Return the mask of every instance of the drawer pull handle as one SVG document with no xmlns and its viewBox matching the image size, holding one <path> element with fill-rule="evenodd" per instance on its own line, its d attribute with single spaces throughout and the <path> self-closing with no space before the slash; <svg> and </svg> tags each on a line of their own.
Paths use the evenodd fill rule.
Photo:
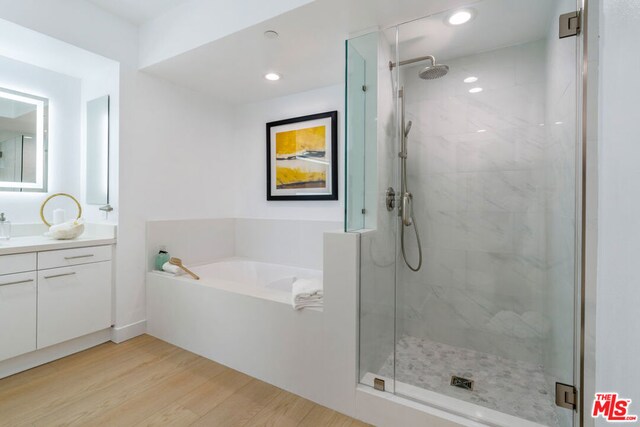
<svg viewBox="0 0 640 427">
<path fill-rule="evenodd" d="M 17 284 L 29 283 L 35 281 L 32 279 L 26 279 L 28 280 L 23 280 L 11 282 L 5 283 L 1 283 L 0 286 L 16 285 Z"/>
<path fill-rule="evenodd" d="M 82 255 L 69 257 L 65 257 L 65 260 L 72 260 L 76 259 L 89 258 L 94 256 L 94 254 L 89 254 L 85 255 Z"/>
<path fill-rule="evenodd" d="M 76 275 L 76 272 L 72 272 L 68 273 L 60 274 L 48 276 L 43 277 L 46 279 L 51 279 L 56 278 L 69 276 Z"/>
</svg>

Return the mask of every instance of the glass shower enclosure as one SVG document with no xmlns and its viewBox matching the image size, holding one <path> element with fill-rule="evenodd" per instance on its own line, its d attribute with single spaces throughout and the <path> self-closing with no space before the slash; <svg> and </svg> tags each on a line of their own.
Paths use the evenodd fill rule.
<svg viewBox="0 0 640 427">
<path fill-rule="evenodd" d="M 577 411 L 557 404 L 570 399 L 579 382 L 579 312 L 580 182 L 581 164 L 580 125 L 582 36 L 559 38 L 559 15 L 580 9 L 578 3 L 566 0 L 484 0 L 348 40 L 346 46 L 347 151 L 345 231 L 360 233 L 359 346 L 359 383 L 494 425 L 567 426 L 579 425 Z M 567 398 L 556 403 L 557 391 Z M 456 18 L 469 21 L 458 25 Z"/>
</svg>

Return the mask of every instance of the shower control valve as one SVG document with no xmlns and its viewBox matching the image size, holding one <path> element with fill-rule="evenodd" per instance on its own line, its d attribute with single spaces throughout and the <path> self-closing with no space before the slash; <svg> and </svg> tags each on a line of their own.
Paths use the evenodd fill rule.
<svg viewBox="0 0 640 427">
<path fill-rule="evenodd" d="M 388 211 L 391 212 L 395 208 L 396 200 L 396 193 L 393 187 L 388 187 L 387 191 L 386 192 L 386 206 Z"/>
</svg>

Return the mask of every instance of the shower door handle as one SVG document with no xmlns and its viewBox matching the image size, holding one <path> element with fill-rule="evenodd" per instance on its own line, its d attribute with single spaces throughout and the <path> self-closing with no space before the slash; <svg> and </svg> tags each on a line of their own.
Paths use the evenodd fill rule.
<svg viewBox="0 0 640 427">
<path fill-rule="evenodd" d="M 401 216 L 403 225 L 408 227 L 412 225 L 412 213 L 409 211 L 412 210 L 412 195 L 409 191 L 402 194 L 401 212 Z"/>
</svg>

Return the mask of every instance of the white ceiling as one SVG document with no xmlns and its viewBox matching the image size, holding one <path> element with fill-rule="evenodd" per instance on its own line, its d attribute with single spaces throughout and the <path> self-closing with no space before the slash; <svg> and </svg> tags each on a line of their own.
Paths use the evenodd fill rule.
<svg viewBox="0 0 640 427">
<path fill-rule="evenodd" d="M 542 38 L 551 24 L 557 20 L 550 14 L 556 0 L 484 0 L 480 1 L 446 0 L 318 0 L 292 11 L 146 68 L 146 72 L 235 104 L 249 103 L 344 82 L 345 40 L 355 33 L 368 29 L 383 28 L 428 15 L 432 16 L 403 25 L 400 32 L 402 58 L 432 54 L 448 59 Z M 450 10 L 460 5 L 471 5 L 477 12 L 475 20 L 456 28 L 443 22 Z M 268 82 L 263 77 L 266 72 L 279 72 L 283 78 L 277 82 Z M 263 33 L 267 30 L 277 30 L 281 36 L 275 40 L 264 39 Z"/>
<path fill-rule="evenodd" d="M 87 0 L 107 11 L 120 17 L 136 25 L 140 25 L 169 10 L 179 4 L 188 0 Z"/>
<path fill-rule="evenodd" d="M 547 35 L 549 27 L 557 24 L 557 18 L 552 17 L 556 0 L 538 0 L 532 1 L 510 0 L 482 0 L 467 7 L 476 15 L 468 23 L 458 26 L 449 25 L 447 21 L 452 12 L 443 12 L 407 23 L 401 26 L 398 35 L 400 46 L 400 61 L 426 55 L 433 55 L 439 60 L 453 59 L 503 47 L 516 45 L 543 38 Z"/>
</svg>

